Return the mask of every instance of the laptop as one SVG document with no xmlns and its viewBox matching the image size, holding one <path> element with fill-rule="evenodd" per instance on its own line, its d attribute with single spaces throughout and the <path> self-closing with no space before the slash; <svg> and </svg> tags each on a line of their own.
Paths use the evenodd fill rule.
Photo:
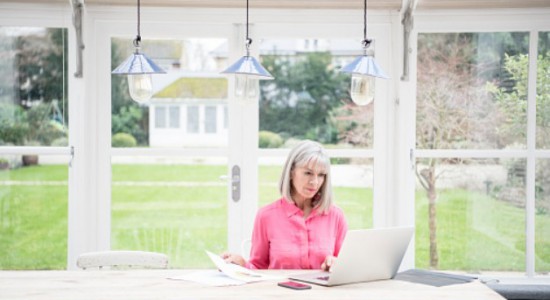
<svg viewBox="0 0 550 300">
<path fill-rule="evenodd" d="M 335 264 L 331 268 L 330 272 L 318 272 L 295 275 L 289 277 L 289 279 L 321 285 L 326 286 L 330 286 L 387 279 L 393 278 L 397 272 L 411 239 L 414 232 L 414 227 L 393 227 L 389 228 L 354 230 L 348 231 Z"/>
</svg>

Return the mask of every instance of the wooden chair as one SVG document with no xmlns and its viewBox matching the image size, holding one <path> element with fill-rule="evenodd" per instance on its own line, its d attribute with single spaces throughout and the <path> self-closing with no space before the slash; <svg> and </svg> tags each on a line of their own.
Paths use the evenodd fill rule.
<svg viewBox="0 0 550 300">
<path fill-rule="evenodd" d="M 99 252 L 92 252 L 81 254 L 77 259 L 77 266 L 83 269 L 102 269 L 106 268 L 111 269 L 130 269 L 135 268 L 140 269 L 149 268 L 166 269 L 168 266 L 168 259 L 167 255 L 161 253 L 142 251 L 101 251 Z"/>
</svg>

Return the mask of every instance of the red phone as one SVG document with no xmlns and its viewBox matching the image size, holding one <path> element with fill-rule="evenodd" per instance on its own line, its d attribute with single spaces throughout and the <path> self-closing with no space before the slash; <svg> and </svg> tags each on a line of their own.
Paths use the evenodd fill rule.
<svg viewBox="0 0 550 300">
<path fill-rule="evenodd" d="M 288 281 L 286 282 L 279 282 L 278 285 L 279 286 L 297 290 L 300 290 L 311 289 L 311 286 L 307 284 L 300 283 L 292 281 Z"/>
</svg>

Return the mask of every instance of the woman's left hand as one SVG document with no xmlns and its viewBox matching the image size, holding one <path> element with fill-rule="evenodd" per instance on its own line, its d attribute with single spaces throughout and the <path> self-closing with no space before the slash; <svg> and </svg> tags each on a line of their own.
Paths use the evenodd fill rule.
<svg viewBox="0 0 550 300">
<path fill-rule="evenodd" d="M 237 254 L 233 254 L 228 252 L 224 252 L 221 256 L 223 260 L 227 263 L 231 263 L 239 265 L 243 267 L 245 267 L 246 262 L 243 257 Z"/>
<path fill-rule="evenodd" d="M 321 266 L 321 269 L 325 271 L 330 271 L 331 266 L 336 262 L 336 257 L 332 256 L 333 255 L 328 255 L 325 259 Z"/>
</svg>

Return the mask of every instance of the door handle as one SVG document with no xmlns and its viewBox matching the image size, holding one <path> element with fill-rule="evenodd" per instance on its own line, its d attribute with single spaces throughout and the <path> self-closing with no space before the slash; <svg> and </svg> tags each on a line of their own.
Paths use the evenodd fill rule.
<svg viewBox="0 0 550 300">
<path fill-rule="evenodd" d="M 235 164 L 232 168 L 231 175 L 231 182 L 232 196 L 232 200 L 237 203 L 240 199 L 241 195 L 241 180 L 240 167 L 236 165 Z"/>
</svg>

